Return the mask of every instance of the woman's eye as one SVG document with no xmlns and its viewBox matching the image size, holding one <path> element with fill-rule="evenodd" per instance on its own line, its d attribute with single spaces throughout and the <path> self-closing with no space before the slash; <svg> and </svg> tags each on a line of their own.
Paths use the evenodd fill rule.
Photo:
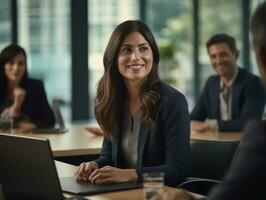
<svg viewBox="0 0 266 200">
<path fill-rule="evenodd" d="M 126 53 L 131 51 L 131 49 L 127 47 L 125 47 L 121 49 L 121 51 Z"/>
<path fill-rule="evenodd" d="M 148 47 L 144 47 L 146 46 L 140 48 L 140 52 L 144 52 L 148 50 Z"/>
<path fill-rule="evenodd" d="M 24 62 L 22 61 L 17 64 L 20 66 L 24 66 Z"/>
</svg>

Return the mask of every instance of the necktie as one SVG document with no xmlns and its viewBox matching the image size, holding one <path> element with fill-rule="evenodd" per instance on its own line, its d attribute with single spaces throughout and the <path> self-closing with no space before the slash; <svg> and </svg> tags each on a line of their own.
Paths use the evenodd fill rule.
<svg viewBox="0 0 266 200">
<path fill-rule="evenodd" d="M 229 103 L 230 91 L 230 87 L 224 86 L 222 90 L 222 95 L 224 102 L 226 106 L 227 117 L 229 114 Z"/>
</svg>

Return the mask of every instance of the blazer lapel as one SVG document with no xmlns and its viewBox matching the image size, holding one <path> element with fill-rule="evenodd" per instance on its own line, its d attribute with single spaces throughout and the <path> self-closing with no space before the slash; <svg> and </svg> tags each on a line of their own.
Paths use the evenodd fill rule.
<svg viewBox="0 0 266 200">
<path fill-rule="evenodd" d="M 242 91 L 241 86 L 242 88 L 243 82 L 242 78 L 243 76 L 242 69 L 239 68 L 239 70 L 236 78 L 233 84 L 232 89 L 232 95 L 231 106 L 232 104 L 231 112 L 232 110 L 231 116 L 233 120 L 234 118 L 234 117 L 238 111 L 239 109 L 238 102 L 241 102 L 239 101 L 240 95 L 240 94 Z"/>
<path fill-rule="evenodd" d="M 117 166 L 118 164 L 117 160 L 118 156 L 118 142 L 119 144 L 118 140 L 119 136 L 118 135 L 119 133 L 116 129 L 115 133 L 112 143 L 112 158 L 114 166 Z"/>
<path fill-rule="evenodd" d="M 142 165 L 142 163 L 144 151 L 146 144 L 150 129 L 149 125 L 147 123 L 143 122 L 141 122 L 140 130 L 139 134 L 138 143 L 138 167 L 141 167 Z"/>
<path fill-rule="evenodd" d="M 115 131 L 113 143 L 112 141 L 112 159 L 114 163 L 114 166 L 118 166 L 118 149 L 121 141 L 121 137 L 123 136 L 121 136 L 123 129 L 123 117 L 119 118 L 119 120 L 118 125 Z"/>
</svg>

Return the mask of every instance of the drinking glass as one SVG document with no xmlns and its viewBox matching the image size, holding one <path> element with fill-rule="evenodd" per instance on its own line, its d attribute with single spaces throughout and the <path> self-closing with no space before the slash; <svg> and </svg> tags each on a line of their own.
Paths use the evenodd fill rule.
<svg viewBox="0 0 266 200">
<path fill-rule="evenodd" d="M 7 133 L 11 133 L 11 132 L 13 128 L 13 117 L 9 114 L 5 114 L 7 113 L 3 114 L 2 114 L 0 118 L 0 128 L 2 132 Z"/>
<path fill-rule="evenodd" d="M 148 200 L 155 196 L 160 195 L 163 189 L 164 183 L 164 175 L 166 175 L 162 172 L 150 172 L 148 173 L 144 173 L 143 176 L 143 183 L 145 199 Z"/>
</svg>

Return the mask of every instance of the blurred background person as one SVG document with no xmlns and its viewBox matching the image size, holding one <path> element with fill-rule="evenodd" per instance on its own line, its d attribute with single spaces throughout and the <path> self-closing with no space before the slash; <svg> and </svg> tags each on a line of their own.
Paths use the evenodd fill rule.
<svg viewBox="0 0 266 200">
<path fill-rule="evenodd" d="M 265 95 L 264 90 L 258 77 L 242 68 L 238 67 L 237 62 L 239 55 L 239 50 L 237 49 L 235 39 L 227 34 L 218 34 L 213 36 L 207 41 L 206 45 L 210 60 L 211 63 L 217 75 L 212 76 L 208 79 L 204 88 L 191 114 L 191 126 L 192 130 L 199 131 L 217 130 L 225 132 L 237 131 L 241 131 L 246 122 L 250 119 L 261 119 L 263 113 L 265 102 Z"/>
<path fill-rule="evenodd" d="M 9 115 L 13 117 L 14 123 L 14 128 L 29 129 L 40 127 L 50 127 L 54 126 L 55 120 L 53 113 L 48 103 L 45 92 L 44 87 L 42 82 L 28 77 L 27 68 L 27 58 L 25 50 L 20 46 L 15 44 L 11 44 L 3 49 L 0 55 L 0 111 L 1 115 Z"/>
</svg>

